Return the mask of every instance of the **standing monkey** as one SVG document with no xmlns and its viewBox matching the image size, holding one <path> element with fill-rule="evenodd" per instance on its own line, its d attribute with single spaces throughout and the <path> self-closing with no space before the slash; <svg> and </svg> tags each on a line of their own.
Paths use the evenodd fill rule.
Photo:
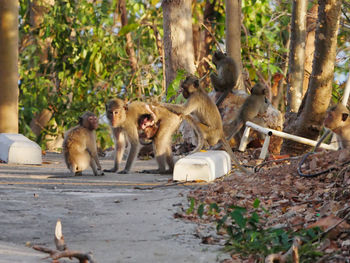
<svg viewBox="0 0 350 263">
<path fill-rule="evenodd" d="M 326 119 L 325 117 L 324 123 L 325 127 L 329 128 L 330 129 L 335 133 L 336 133 L 338 140 L 340 144 L 340 148 L 350 148 L 350 121 L 349 110 L 342 104 L 337 104 L 337 105 L 330 108 L 327 112 Z"/>
<path fill-rule="evenodd" d="M 227 96 L 230 91 L 236 86 L 240 72 L 239 67 L 235 61 L 224 53 L 218 51 L 214 53 L 212 61 L 214 65 L 215 65 L 217 69 L 217 73 L 211 73 L 210 76 L 212 84 L 216 92 L 222 92 L 222 93 L 216 102 L 216 106 L 219 106 L 222 102 Z"/>
<path fill-rule="evenodd" d="M 198 78 L 192 76 L 188 76 L 181 84 L 182 93 L 185 99 L 188 99 L 184 105 L 168 104 L 164 104 L 168 109 L 177 113 L 185 115 L 193 114 L 198 120 L 197 124 L 201 131 L 205 139 L 211 147 L 220 142 L 223 146 L 225 150 L 229 153 L 231 159 L 239 169 L 246 173 L 251 173 L 241 165 L 234 155 L 230 147 L 228 142 L 225 138 L 223 130 L 222 120 L 220 114 L 216 105 L 210 98 L 206 92 L 200 87 Z"/>
<path fill-rule="evenodd" d="M 230 133 L 227 139 L 228 141 L 238 133 L 247 121 L 252 121 L 258 124 L 261 124 L 261 121 L 257 120 L 256 117 L 259 113 L 263 113 L 268 108 L 267 100 L 265 96 L 266 92 L 266 87 L 262 84 L 258 83 L 253 86 L 251 90 L 251 94 L 244 102 L 240 108 L 237 116 L 234 121 L 229 124 L 230 128 Z"/>
<path fill-rule="evenodd" d="M 172 173 L 174 166 L 171 144 L 173 134 L 178 128 L 183 119 L 182 117 L 172 112 L 161 106 L 151 106 L 143 102 L 135 101 L 127 105 L 120 99 L 111 99 L 106 105 L 107 117 L 111 125 L 115 141 L 115 160 L 113 169 L 104 171 L 111 172 L 117 172 L 119 168 L 126 145 L 126 136 L 131 146 L 125 168 L 120 173 L 124 174 L 128 173 L 139 151 L 139 138 L 138 129 L 140 122 L 146 124 L 149 122 L 159 123 L 159 127 L 155 130 L 152 125 L 148 126 L 155 131 L 154 137 L 152 138 L 155 154 L 159 169 L 146 172 L 159 173 Z M 186 117 L 185 119 L 191 124 L 191 119 Z M 146 116 L 150 117 L 144 122 Z M 199 137 L 199 142 L 200 142 L 201 138 Z M 203 146 L 203 137 L 202 139 L 202 144 Z"/>
<path fill-rule="evenodd" d="M 79 119 L 79 125 L 70 129 L 66 133 L 64 137 L 63 147 L 63 151 L 65 160 L 67 166 L 76 177 L 82 175 L 82 171 L 90 166 L 92 169 L 95 176 L 104 175 L 96 170 L 101 170 L 101 166 L 98 159 L 96 141 L 96 136 L 95 131 L 98 126 L 98 120 L 95 114 L 91 112 L 85 112 Z"/>
</svg>

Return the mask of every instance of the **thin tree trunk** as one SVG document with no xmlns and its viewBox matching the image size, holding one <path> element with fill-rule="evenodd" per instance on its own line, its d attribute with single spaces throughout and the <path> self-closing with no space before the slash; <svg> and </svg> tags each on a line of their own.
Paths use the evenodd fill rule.
<svg viewBox="0 0 350 263">
<path fill-rule="evenodd" d="M 305 54 L 304 73 L 304 77 L 302 95 L 304 96 L 307 90 L 311 73 L 312 71 L 312 61 L 314 56 L 315 48 L 315 36 L 316 32 L 317 14 L 318 6 L 316 3 L 309 11 L 307 17 L 307 32 L 306 41 Z"/>
<path fill-rule="evenodd" d="M 29 6 L 30 22 L 33 33 L 40 27 L 44 19 L 45 14 L 47 13 L 49 8 L 55 4 L 54 0 L 33 0 L 29 2 Z M 52 111 L 48 109 L 45 109 L 40 112 L 34 115 L 30 123 L 30 126 L 33 132 L 37 136 L 39 136 L 43 128 L 45 128 L 53 115 Z M 37 54 L 40 58 L 40 63 L 44 64 L 48 63 L 48 55 L 49 47 L 51 44 L 52 40 L 51 38 L 47 38 L 44 40 L 41 39 L 42 36 L 33 35 L 36 45 L 40 47 L 37 52 Z"/>
<path fill-rule="evenodd" d="M 302 94 L 304 74 L 305 47 L 306 31 L 306 24 L 307 0 L 293 0 L 293 5 L 291 31 L 291 48 L 289 58 L 289 78 L 287 92 L 287 101 L 288 99 L 287 108 L 287 112 L 297 112 L 302 101 Z"/>
<path fill-rule="evenodd" d="M 194 55 L 193 40 L 192 21 L 191 0 L 163 0 L 162 4 L 163 10 L 163 20 L 164 42 L 165 64 L 166 88 L 168 89 L 169 85 L 175 78 L 178 70 L 182 69 L 191 74 L 195 74 Z"/>
<path fill-rule="evenodd" d="M 341 5 L 341 1 L 337 0 L 319 0 L 317 29 L 316 29 L 315 52 L 313 62 L 313 66 L 307 93 L 306 94 L 304 107 L 301 108 L 298 113 L 298 117 L 295 124 L 294 134 L 316 140 L 323 126 L 323 122 L 332 94 L 332 86 L 334 71 L 334 66 L 336 55 L 337 36 L 339 25 Z M 305 152 L 309 147 L 295 143 L 288 142 L 283 148 L 284 151 L 299 153 Z"/>
<path fill-rule="evenodd" d="M 135 52 L 131 34 L 129 31 L 125 36 L 126 38 L 126 51 L 129 56 L 129 58 L 132 70 L 134 74 L 137 74 L 138 68 L 138 64 Z M 119 0 L 118 7 L 119 12 L 121 17 L 121 21 L 122 27 L 128 25 L 128 21 L 127 14 L 126 4 L 125 0 Z M 140 83 L 138 83 L 138 97 L 141 98 L 141 90 Z"/>
<path fill-rule="evenodd" d="M 241 0 L 226 0 L 226 53 L 235 60 L 238 65 L 242 74 L 243 65 L 242 67 L 241 50 Z M 243 78 L 239 78 L 236 88 L 244 90 L 245 88 Z"/>
<path fill-rule="evenodd" d="M 211 0 L 206 0 L 204 12 L 203 21 L 204 29 L 200 30 L 199 31 L 200 37 L 198 41 L 200 41 L 200 47 L 198 50 L 198 61 L 199 61 L 197 70 L 199 74 L 201 77 L 205 75 L 209 70 L 209 65 L 205 59 L 203 59 L 208 57 L 210 52 L 210 48 L 214 40 L 212 35 L 214 34 L 212 26 L 211 27 L 214 17 L 214 8 L 216 4 L 216 0 L 210 1 Z M 210 85 L 210 81 L 209 74 L 206 80 L 207 84 Z"/>
<path fill-rule="evenodd" d="M 10 0 L 2 0 L 0 6 L 0 95 L 0 133 L 18 133 L 18 98 L 19 94 L 18 85 L 18 17 L 19 8 L 18 1 Z"/>
</svg>

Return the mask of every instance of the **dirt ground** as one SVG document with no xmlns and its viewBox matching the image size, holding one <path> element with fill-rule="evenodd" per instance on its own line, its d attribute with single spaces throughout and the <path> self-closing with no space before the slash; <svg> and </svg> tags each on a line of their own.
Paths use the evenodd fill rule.
<svg viewBox="0 0 350 263">
<path fill-rule="evenodd" d="M 126 175 L 114 174 L 109 173 L 101 177 L 94 177 L 91 170 L 87 170 L 82 177 L 70 177 L 60 154 L 49 153 L 43 156 L 44 162 L 42 166 L 13 165 L 0 164 L 0 263 L 17 262 L 35 263 L 33 262 L 52 262 L 48 259 L 41 260 L 48 255 L 34 250 L 30 246 L 35 245 L 45 246 L 54 249 L 54 231 L 57 219 L 61 220 L 65 241 L 69 249 L 85 252 L 91 251 L 96 261 L 105 263 L 112 262 L 218 262 L 228 257 L 220 251 L 221 245 L 203 245 L 196 235 L 197 224 L 173 217 L 183 205 L 187 203 L 187 194 L 190 190 L 194 190 L 199 184 L 181 185 L 146 189 L 166 185 L 172 176 L 134 173 Z M 133 171 L 157 167 L 153 159 L 149 161 L 137 161 Z M 102 162 L 102 167 L 107 168 L 112 166 L 112 160 L 104 158 Z M 78 262 L 66 259 L 59 262 Z"/>
</svg>

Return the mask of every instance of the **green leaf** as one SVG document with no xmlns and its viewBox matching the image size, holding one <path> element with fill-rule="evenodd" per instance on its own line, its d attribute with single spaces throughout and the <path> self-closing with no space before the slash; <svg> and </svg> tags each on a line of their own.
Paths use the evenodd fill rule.
<svg viewBox="0 0 350 263">
<path fill-rule="evenodd" d="M 235 223 L 242 229 L 244 229 L 246 226 L 247 221 L 242 214 L 242 210 L 240 209 L 235 209 L 234 211 L 230 213 L 231 218 L 234 219 Z"/>
<path fill-rule="evenodd" d="M 139 25 L 135 23 L 132 23 L 127 25 L 123 27 L 122 27 L 118 34 L 119 36 L 123 36 L 130 32 L 134 31 L 135 30 L 139 27 Z"/>
<path fill-rule="evenodd" d="M 260 200 L 257 198 L 256 198 L 253 203 L 253 207 L 256 209 L 258 208 L 260 204 Z"/>
<path fill-rule="evenodd" d="M 197 210 L 197 212 L 200 218 L 202 218 L 202 217 L 204 213 L 204 204 L 200 204 Z"/>
</svg>

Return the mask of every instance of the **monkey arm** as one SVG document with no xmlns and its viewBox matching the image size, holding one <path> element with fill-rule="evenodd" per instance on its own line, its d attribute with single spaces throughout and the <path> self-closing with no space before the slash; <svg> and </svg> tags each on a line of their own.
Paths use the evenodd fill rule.
<svg viewBox="0 0 350 263">
<path fill-rule="evenodd" d="M 176 104 L 166 103 L 162 103 L 161 106 L 165 107 L 165 108 L 174 113 L 180 115 L 178 114 L 182 114 L 184 109 L 184 105 Z"/>
</svg>

